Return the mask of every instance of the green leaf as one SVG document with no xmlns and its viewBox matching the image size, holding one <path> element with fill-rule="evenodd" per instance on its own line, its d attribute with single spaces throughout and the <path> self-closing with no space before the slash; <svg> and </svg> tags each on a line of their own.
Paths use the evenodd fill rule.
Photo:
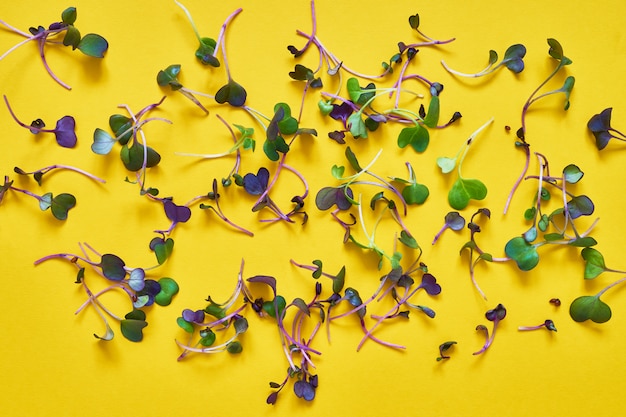
<svg viewBox="0 0 626 417">
<path fill-rule="evenodd" d="M 298 121 L 291 115 L 291 111 L 289 105 L 285 103 L 277 103 L 274 107 L 274 112 L 277 112 L 279 108 L 283 108 L 284 114 L 278 122 L 278 128 L 281 134 L 286 135 L 291 135 L 297 132 L 298 128 Z"/>
<path fill-rule="evenodd" d="M 416 152 L 424 152 L 428 146 L 429 142 L 429 133 L 427 129 L 422 126 L 418 124 L 412 127 L 407 127 L 401 130 L 397 140 L 397 143 L 400 148 L 403 148 L 410 144 Z"/>
<path fill-rule="evenodd" d="M 487 194 L 487 188 L 482 182 L 476 179 L 466 179 L 458 177 L 448 194 L 448 201 L 452 208 L 457 210 L 461 210 L 468 206 L 470 200 L 481 200 L 485 198 Z"/>
<path fill-rule="evenodd" d="M 159 293 L 155 297 L 155 303 L 161 306 L 166 306 L 170 304 L 173 298 L 179 291 L 179 287 L 177 283 L 174 279 L 167 277 L 163 277 L 158 280 L 161 289 Z"/>
<path fill-rule="evenodd" d="M 108 48 L 108 43 L 105 38 L 99 35 L 90 33 L 86 35 L 82 38 L 77 46 L 78 49 L 86 55 L 98 58 L 103 58 L 105 53 Z"/>
<path fill-rule="evenodd" d="M 116 281 L 120 281 L 124 279 L 126 275 L 125 264 L 123 260 L 117 256 L 112 254 L 104 254 L 101 259 L 100 266 L 105 277 L 111 280 Z"/>
<path fill-rule="evenodd" d="M 441 157 L 437 158 L 437 164 L 440 168 L 443 174 L 445 174 L 449 173 L 453 171 L 456 165 L 456 157 L 454 158 L 444 157 Z"/>
<path fill-rule="evenodd" d="M 347 120 L 347 125 L 349 128 L 350 132 L 354 138 L 367 138 L 368 136 L 367 129 L 364 122 L 361 117 L 360 113 L 357 112 L 350 115 Z"/>
<path fill-rule="evenodd" d="M 578 182 L 584 175 L 584 174 L 580 169 L 579 167 L 573 164 L 571 164 L 566 166 L 563 170 L 564 178 L 567 183 L 573 184 Z"/>
<path fill-rule="evenodd" d="M 286 306 L 286 301 L 283 296 L 277 295 L 273 301 L 266 301 L 263 305 L 263 310 L 269 315 L 274 318 L 276 318 L 276 310 L 280 316 L 284 310 Z"/>
<path fill-rule="evenodd" d="M 610 320 L 612 313 L 610 307 L 597 296 L 582 296 L 575 299 L 570 306 L 570 315 L 574 321 L 579 322 L 590 320 L 596 323 L 604 323 Z"/>
<path fill-rule="evenodd" d="M 502 63 L 511 71 L 516 74 L 522 72 L 524 68 L 524 64 L 523 59 L 526 53 L 526 49 L 524 45 L 520 44 L 516 44 L 511 46 L 506 50 Z"/>
<path fill-rule="evenodd" d="M 298 308 L 304 313 L 308 316 L 310 316 L 310 311 L 308 306 L 305 301 L 301 298 L 297 297 L 299 298 L 295 298 L 292 302 L 292 304 Z"/>
<path fill-rule="evenodd" d="M 174 240 L 171 238 L 164 239 L 159 237 L 156 237 L 151 240 L 150 245 L 150 249 L 154 251 L 157 259 L 158 264 L 161 265 L 168 259 L 171 254 L 173 250 L 174 244 Z"/>
<path fill-rule="evenodd" d="M 216 42 L 213 38 L 204 37 L 199 40 L 199 46 L 195 52 L 195 56 L 201 63 L 205 65 L 209 65 L 215 67 L 219 67 L 220 63 L 218 59 L 213 55 L 215 50 Z"/>
<path fill-rule="evenodd" d="M 419 27 L 420 23 L 419 14 L 416 13 L 415 15 L 411 15 L 408 20 L 411 28 L 417 30 Z"/>
<path fill-rule="evenodd" d="M 236 107 L 240 107 L 244 105 L 247 97 L 247 93 L 243 86 L 234 81 L 235 80 L 230 79 L 227 84 L 220 88 L 215 95 L 215 99 L 217 103 L 223 104 L 227 102 L 232 106 Z"/>
<path fill-rule="evenodd" d="M 164 70 L 160 70 L 157 75 L 157 84 L 160 86 L 170 86 L 173 92 L 180 89 L 184 86 L 178 81 L 177 77 L 182 66 L 178 64 L 174 64 L 169 66 Z"/>
<path fill-rule="evenodd" d="M 494 64 L 498 61 L 498 55 L 496 51 L 494 50 L 490 50 L 489 53 L 489 58 L 488 63 L 489 61 L 490 66 Z"/>
<path fill-rule="evenodd" d="M 341 270 L 339 272 L 335 277 L 333 280 L 332 289 L 333 289 L 333 293 L 337 294 L 341 293 L 340 292 L 343 288 L 345 281 L 345 266 L 342 266 Z"/>
<path fill-rule="evenodd" d="M 597 242 L 594 238 L 590 237 L 580 237 L 568 243 L 570 246 L 581 247 L 588 247 L 593 246 L 597 244 Z"/>
<path fill-rule="evenodd" d="M 228 353 L 234 354 L 238 354 L 242 352 L 243 348 L 240 342 L 238 341 L 232 341 L 227 344 L 226 349 Z"/>
<path fill-rule="evenodd" d="M 584 279 L 591 279 L 595 278 L 607 270 L 604 259 L 603 255 L 598 250 L 589 247 L 585 247 L 581 252 L 582 257 L 585 261 Z"/>
<path fill-rule="evenodd" d="M 555 241 L 562 240 L 564 237 L 564 235 L 560 233 L 548 233 L 543 236 L 544 239 L 549 242 L 551 241 Z"/>
<path fill-rule="evenodd" d="M 429 108 L 426 116 L 423 121 L 426 126 L 431 128 L 435 128 L 437 126 L 439 118 L 440 110 L 439 100 L 439 96 L 432 96 L 429 104 Z"/>
<path fill-rule="evenodd" d="M 59 220 L 66 220 L 68 216 L 68 211 L 76 205 L 76 201 L 75 197 L 71 194 L 65 193 L 61 193 L 53 198 L 50 206 L 52 214 Z"/>
<path fill-rule="evenodd" d="M 129 118 L 123 115 L 115 114 L 109 117 L 109 125 L 111 129 L 114 133 L 118 141 L 123 145 L 127 144 L 129 140 L 132 136 L 132 129 L 131 129 L 133 121 Z"/>
<path fill-rule="evenodd" d="M 44 211 L 51 207 L 52 203 L 53 195 L 51 192 L 43 194 L 39 200 L 39 206 L 42 211 Z"/>
<path fill-rule="evenodd" d="M 533 219 L 535 217 L 537 210 L 535 207 L 531 207 L 524 212 L 524 216 L 525 220 L 529 221 Z"/>
<path fill-rule="evenodd" d="M 362 90 L 360 86 L 357 78 L 352 77 L 347 80 L 347 89 L 350 99 L 353 103 L 359 103 L 362 94 Z"/>
<path fill-rule="evenodd" d="M 418 183 L 414 183 L 403 188 L 401 193 L 407 204 L 423 204 L 429 196 L 429 189 L 424 185 Z"/>
<path fill-rule="evenodd" d="M 414 249 L 418 249 L 419 247 L 418 243 L 414 237 L 409 235 L 406 231 L 402 230 L 401 233 L 400 238 L 398 238 L 399 241 L 408 247 Z"/>
<path fill-rule="evenodd" d="M 562 47 L 556 39 L 550 38 L 546 40 L 550 47 L 548 52 L 550 56 L 557 60 L 561 60 L 563 57 L 563 51 Z"/>
<path fill-rule="evenodd" d="M 91 146 L 92 151 L 97 154 L 101 155 L 105 155 L 109 153 L 116 142 L 115 138 L 111 137 L 111 135 L 105 131 L 97 127 L 94 132 L 94 141 Z"/>
<path fill-rule="evenodd" d="M 183 329 L 185 331 L 191 334 L 194 333 L 194 327 L 193 323 L 188 322 L 181 317 L 177 317 L 177 323 L 179 327 Z"/>
<path fill-rule="evenodd" d="M 81 40 L 81 36 L 79 30 L 75 27 L 70 24 L 67 28 L 63 41 L 63 45 L 68 46 L 72 46 L 73 50 L 77 48 Z"/>
<path fill-rule="evenodd" d="M 134 143 L 129 149 L 128 144 L 123 146 L 120 155 L 122 160 L 127 170 L 135 172 L 141 170 L 144 162 L 144 146 L 139 143 Z M 161 156 L 153 148 L 147 147 L 147 155 L 146 168 L 154 167 L 160 162 Z"/>
<path fill-rule="evenodd" d="M 121 321 L 121 331 L 124 337 L 131 341 L 135 342 L 139 342 L 143 339 L 143 335 L 142 331 L 148 324 L 145 320 L 146 317 L 144 311 L 136 309 L 129 313 L 125 315 L 125 319 Z"/>
<path fill-rule="evenodd" d="M 63 23 L 67 25 L 73 25 L 76 20 L 77 16 L 77 12 L 75 7 L 69 7 L 63 11 L 61 16 L 62 20 Z"/>
<path fill-rule="evenodd" d="M 314 77 L 314 72 L 310 69 L 305 66 L 300 64 L 296 64 L 293 71 L 288 74 L 292 79 L 300 81 L 311 81 Z"/>
<path fill-rule="evenodd" d="M 207 347 L 212 346 L 216 339 L 216 334 L 210 329 L 204 329 L 201 334 L 201 338 L 199 342 L 202 346 Z"/>
<path fill-rule="evenodd" d="M 539 263 L 539 256 L 535 246 L 528 243 L 523 237 L 515 237 L 505 244 L 505 251 L 506 255 L 515 261 L 519 269 L 523 271 L 528 271 L 534 268 Z"/>
</svg>

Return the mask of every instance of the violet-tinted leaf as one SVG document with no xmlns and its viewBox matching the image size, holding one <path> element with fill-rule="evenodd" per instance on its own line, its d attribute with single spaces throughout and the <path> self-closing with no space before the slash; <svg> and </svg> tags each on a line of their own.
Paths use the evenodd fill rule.
<svg viewBox="0 0 626 417">
<path fill-rule="evenodd" d="M 185 222 L 189 220 L 191 216 L 191 211 L 189 207 L 177 205 L 170 200 L 164 200 L 163 204 L 166 215 L 168 219 L 175 223 L 181 222 Z"/>
<path fill-rule="evenodd" d="M 240 107 L 244 105 L 246 100 L 247 94 L 246 90 L 238 83 L 231 79 L 228 83 L 219 89 L 215 95 L 215 99 L 218 103 L 223 104 L 227 102 L 232 106 L 236 107 Z"/>
<path fill-rule="evenodd" d="M 105 277 L 111 280 L 116 281 L 120 281 L 124 279 L 126 275 L 125 264 L 123 260 L 117 256 L 112 254 L 104 254 L 102 256 L 100 266 Z"/>
<path fill-rule="evenodd" d="M 346 193 L 351 200 L 353 197 L 353 193 L 350 188 L 338 187 L 323 187 L 316 196 L 316 207 L 322 211 L 330 209 L 334 204 L 341 210 L 347 210 L 353 205 L 346 197 Z"/>
<path fill-rule="evenodd" d="M 263 283 L 269 286 L 272 290 L 275 296 L 276 292 L 276 280 L 274 277 L 262 275 L 257 275 L 247 279 L 248 282 L 257 283 Z"/>
<path fill-rule="evenodd" d="M 569 214 L 572 219 L 575 219 L 581 216 L 586 215 L 584 216 L 591 215 L 594 211 L 594 205 L 590 198 L 584 195 L 580 195 L 572 198 L 567 204 L 567 209 Z"/>
<path fill-rule="evenodd" d="M 436 278 L 430 273 L 423 274 L 422 279 L 420 286 L 422 288 L 430 295 L 438 295 L 441 291 L 441 286 L 436 282 Z"/>
<path fill-rule="evenodd" d="M 78 49 L 86 55 L 98 58 L 103 58 L 105 53 L 108 48 L 108 43 L 105 38 L 99 35 L 90 33 L 82 37 L 82 38 L 77 46 Z"/>
<path fill-rule="evenodd" d="M 61 147 L 71 148 L 75 147 L 77 141 L 77 137 L 75 131 L 75 119 L 71 116 L 65 116 L 58 120 L 54 132 L 57 142 Z"/>
<path fill-rule="evenodd" d="M 203 310 L 196 310 L 196 311 L 189 309 L 185 309 L 182 313 L 182 318 L 186 321 L 190 323 L 195 323 L 200 324 L 204 322 L 204 320 L 205 314 Z"/>
<path fill-rule="evenodd" d="M 353 111 L 353 107 L 347 102 L 344 102 L 339 105 L 333 104 L 332 106 L 332 110 L 329 114 L 331 118 L 342 121 L 345 128 L 347 125 L 347 120 Z"/>
<path fill-rule="evenodd" d="M 243 178 L 243 184 L 244 188 L 249 194 L 254 195 L 261 195 L 266 189 L 268 185 L 269 179 L 269 172 L 266 168 L 262 167 L 258 171 L 256 175 L 251 173 L 246 174 Z"/>
<path fill-rule="evenodd" d="M 485 317 L 490 321 L 499 321 L 505 318 L 506 314 L 506 309 L 502 304 L 498 304 L 495 309 L 491 309 L 486 312 Z"/>
</svg>

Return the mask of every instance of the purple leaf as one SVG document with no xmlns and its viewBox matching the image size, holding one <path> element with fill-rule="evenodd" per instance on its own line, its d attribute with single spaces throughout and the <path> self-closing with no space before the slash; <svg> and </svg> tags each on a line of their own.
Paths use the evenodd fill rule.
<svg viewBox="0 0 626 417">
<path fill-rule="evenodd" d="M 429 295 L 438 295 L 441 291 L 441 285 L 437 284 L 436 279 L 433 275 L 429 273 L 425 273 L 422 277 L 422 281 L 420 287 L 424 289 Z"/>
<path fill-rule="evenodd" d="M 75 131 L 75 119 L 71 116 L 65 116 L 58 120 L 54 132 L 56 139 L 57 143 L 62 147 L 71 148 L 75 147 L 77 141 L 77 137 Z"/>
<path fill-rule="evenodd" d="M 344 102 L 340 105 L 333 104 L 333 108 L 329 114 L 331 118 L 337 120 L 341 120 L 345 128 L 346 127 L 347 119 L 351 115 L 353 111 L 353 107 L 348 102 Z"/>
<path fill-rule="evenodd" d="M 191 216 L 191 211 L 189 207 L 183 206 L 179 206 L 174 203 L 170 200 L 164 200 L 163 203 L 166 215 L 172 222 L 176 223 L 181 222 L 185 222 L 189 220 Z"/>
<path fill-rule="evenodd" d="M 184 320 L 190 323 L 195 323 L 199 324 L 203 323 L 205 314 L 203 310 L 200 310 L 194 311 L 190 309 L 186 309 L 182 311 L 182 316 Z"/>
<path fill-rule="evenodd" d="M 499 321 L 505 318 L 506 314 L 506 309 L 502 304 L 498 304 L 495 308 L 487 311 L 485 315 L 486 319 L 493 322 L 498 321 Z"/>
<path fill-rule="evenodd" d="M 248 282 L 264 283 L 269 286 L 270 286 L 273 291 L 274 295 L 276 295 L 276 280 L 274 277 L 270 276 L 261 275 L 257 275 L 247 279 Z"/>
<path fill-rule="evenodd" d="M 244 188 L 249 194 L 254 195 L 260 195 L 267 189 L 269 178 L 269 172 L 265 167 L 260 167 L 256 175 L 250 173 L 246 174 L 243 178 L 243 184 Z"/>
</svg>

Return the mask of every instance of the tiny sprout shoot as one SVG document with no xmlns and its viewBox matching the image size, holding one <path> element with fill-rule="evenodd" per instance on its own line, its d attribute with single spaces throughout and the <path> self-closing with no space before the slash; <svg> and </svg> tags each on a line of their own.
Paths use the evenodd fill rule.
<svg viewBox="0 0 626 417">
<path fill-rule="evenodd" d="M 97 58 L 103 58 L 108 48 L 108 42 L 100 35 L 91 33 L 81 36 L 80 31 L 73 25 L 77 17 L 77 12 L 75 7 L 69 7 L 62 12 L 61 18 L 61 22 L 57 22 L 51 23 L 47 29 L 42 26 L 34 27 L 29 27 L 29 33 L 24 32 L 16 28 L 1 20 L 0 23 L 11 31 L 27 38 L 11 48 L 0 56 L 0 60 L 19 47 L 31 41 L 36 41 L 39 51 L 39 55 L 46 70 L 51 77 L 60 85 L 69 90 L 71 87 L 59 79 L 52 71 L 47 62 L 45 55 L 45 46 L 48 44 L 71 46 L 73 50 L 77 49 L 86 55 Z M 59 40 L 62 34 L 64 39 Z"/>
<path fill-rule="evenodd" d="M 611 139 L 614 139 L 619 141 L 626 142 L 626 134 L 623 133 L 611 127 L 612 108 L 608 107 L 598 114 L 593 115 L 587 124 L 587 128 L 591 131 L 595 139 L 595 143 L 598 150 L 603 150 L 608 144 Z"/>
<path fill-rule="evenodd" d="M 27 125 L 19 120 L 13 111 L 9 104 L 7 97 L 3 96 L 7 107 L 13 119 L 21 126 L 30 130 L 30 132 L 34 134 L 45 133 L 54 133 L 57 143 L 61 146 L 67 148 L 72 148 L 76 146 L 77 138 L 75 131 L 75 119 L 71 116 L 67 115 L 58 120 L 54 129 L 45 129 L 45 124 L 41 119 L 37 119 L 32 122 L 31 125 Z"/>
<path fill-rule="evenodd" d="M 447 213 L 444 219 L 445 222 L 443 226 L 435 236 L 432 242 L 433 246 L 435 244 L 446 229 L 450 229 L 455 231 L 459 231 L 463 229 L 465 225 L 465 220 L 460 213 L 455 211 L 450 211 L 452 212 Z"/>
<path fill-rule="evenodd" d="M 106 181 L 88 172 L 78 168 L 72 166 L 57 164 L 49 166 L 31 172 L 27 172 L 19 167 L 14 167 L 14 172 L 18 174 L 27 176 L 32 175 L 34 180 L 41 186 L 42 184 L 44 174 L 46 174 L 55 170 L 67 170 L 75 172 L 93 180 L 101 183 L 105 183 Z"/>
<path fill-rule="evenodd" d="M 483 125 L 473 133 L 470 136 L 454 158 L 442 157 L 437 159 L 437 164 L 441 169 L 444 174 L 451 172 L 456 166 L 457 172 L 457 178 L 448 194 L 448 201 L 451 207 L 457 210 L 465 209 L 471 200 L 483 200 L 487 194 L 487 188 L 479 179 L 467 179 L 463 177 L 461 172 L 462 164 L 470 147 L 479 133 L 489 126 L 494 121 L 493 117 Z"/>
<path fill-rule="evenodd" d="M 520 326 L 519 325 L 518 330 L 523 331 L 529 331 L 536 330 L 544 328 L 548 330 L 548 331 L 552 331 L 556 332 L 557 330 L 553 321 L 549 319 L 547 319 L 542 323 L 538 325 L 532 326 Z"/>
<path fill-rule="evenodd" d="M 437 362 L 442 361 L 450 358 L 451 357 L 445 353 L 453 347 L 453 346 L 457 344 L 457 342 L 455 341 L 449 341 L 442 343 L 439 347 L 439 357 L 436 358 Z"/>
<path fill-rule="evenodd" d="M 561 304 L 561 300 L 558 298 L 551 298 L 549 301 L 550 304 L 556 306 L 554 307 L 559 307 Z"/>
<path fill-rule="evenodd" d="M 476 73 L 471 74 L 467 73 L 463 73 L 452 69 L 442 60 L 441 62 L 443 66 L 448 72 L 461 77 L 471 77 L 475 78 L 490 74 L 494 72 L 501 67 L 505 67 L 515 74 L 522 72 L 524 68 L 524 63 L 523 59 L 526 53 L 526 49 L 524 45 L 520 44 L 514 44 L 507 49 L 503 59 L 498 64 L 498 55 L 496 51 L 492 50 L 489 51 L 489 58 L 488 65 L 482 70 Z"/>
<path fill-rule="evenodd" d="M 184 87 L 177 78 L 181 68 L 181 65 L 177 64 L 172 64 L 165 69 L 159 71 L 156 78 L 158 86 L 164 87 L 169 86 L 172 91 L 177 91 L 190 100 L 207 114 L 209 114 L 209 112 L 199 101 L 194 95 L 195 94 L 213 98 L 215 97 L 205 94 L 190 90 Z"/>
<path fill-rule="evenodd" d="M 490 336 L 489 331 L 486 326 L 482 325 L 478 325 L 476 328 L 477 331 L 481 331 L 485 333 L 486 339 L 484 346 L 480 350 L 473 353 L 474 355 L 478 355 L 484 353 L 493 343 L 495 335 L 499 322 L 505 318 L 507 313 L 506 309 L 502 304 L 498 304 L 495 308 L 487 311 L 485 316 L 489 321 L 493 322 L 493 326 L 492 331 Z"/>
</svg>

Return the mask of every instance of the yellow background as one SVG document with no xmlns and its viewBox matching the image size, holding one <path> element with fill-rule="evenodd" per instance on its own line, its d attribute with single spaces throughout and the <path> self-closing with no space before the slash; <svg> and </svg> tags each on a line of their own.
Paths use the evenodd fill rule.
<svg viewBox="0 0 626 417">
<path fill-rule="evenodd" d="M 331 273 L 346 265 L 346 283 L 368 298 L 381 276 L 375 255 L 341 243 L 343 232 L 327 213 L 314 208 L 313 196 L 322 186 L 338 184 L 329 173 L 332 164 L 346 164 L 342 148 L 325 136 L 339 124 L 318 115 L 319 90 L 309 93 L 300 126 L 317 128 L 318 138 L 300 137 L 288 156 L 288 163 L 304 172 L 313 193 L 307 201 L 308 224 L 263 226 L 249 209 L 254 200 L 234 188 L 222 192 L 222 208 L 233 221 L 254 231 L 253 239 L 236 232 L 194 205 L 190 221 L 177 227 L 171 235 L 176 242 L 173 257 L 153 274 L 176 278 L 182 289 L 169 307 L 151 307 L 142 343 L 127 342 L 111 320 L 118 337 L 107 343 L 92 338 L 104 328 L 92 308 L 73 316 L 85 298 L 70 264 L 56 260 L 34 267 L 33 260 L 57 252 L 80 253 L 78 242 L 87 242 L 100 251 L 116 253 L 132 266 L 149 266 L 155 262 L 147 242 L 169 224 L 160 205 L 138 195 L 138 187 L 122 181 L 127 174 L 114 150 L 109 156 L 94 155 L 90 148 L 95 127 L 107 128 L 108 117 L 124 102 L 135 111 L 168 95 L 154 115 L 172 120 L 172 126 L 157 121 L 146 126 L 147 141 L 163 155 L 161 166 L 148 172 L 148 183 L 180 204 L 209 191 L 212 179 L 228 173 L 233 159 L 199 161 L 178 156 L 174 152 L 217 153 L 230 147 L 231 138 L 216 116 L 260 130 L 246 114 L 202 99 L 212 112 L 208 117 L 182 96 L 159 88 L 155 73 L 173 63 L 182 64 L 181 81 L 188 88 L 213 94 L 225 81 L 223 69 L 209 69 L 195 62 L 196 39 L 183 13 L 172 1 L 77 1 L 71 4 L 27 0 L 0 4 L 0 18 L 22 30 L 59 20 L 63 8 L 77 6 L 79 30 L 103 35 L 111 45 L 102 62 L 65 48 L 47 47 L 49 63 L 56 74 L 74 88 L 68 92 L 52 81 L 38 59 L 36 45 L 27 44 L 0 61 L 0 87 L 23 122 L 42 117 L 49 126 L 66 113 L 76 117 L 79 143 L 75 149 L 60 149 L 51 135 L 34 136 L 14 123 L 5 107 L 0 108 L 2 135 L 0 174 L 16 179 L 15 185 L 38 192 L 72 192 L 79 200 L 65 224 L 40 211 L 34 199 L 10 192 L 0 206 L 0 275 L 3 285 L 0 307 L 0 409 L 4 415 L 122 416 L 197 415 L 391 415 L 399 413 L 434 416 L 495 415 L 518 416 L 619 416 L 625 407 L 623 379 L 626 313 L 624 288 L 616 288 L 602 297 L 613 309 L 614 317 L 604 325 L 574 323 L 567 308 L 578 295 L 593 294 L 619 276 L 602 275 L 592 282 L 583 282 L 583 262 L 576 248 L 542 248 L 540 266 L 525 274 L 511 264 L 479 264 L 476 277 L 490 301 L 482 301 L 470 283 L 466 256 L 457 255 L 469 233 L 446 231 L 436 246 L 429 244 L 450 210 L 445 197 L 453 179 L 439 174 L 435 158 L 454 155 L 468 136 L 492 116 L 496 121 L 478 137 L 463 166 L 465 177 L 482 179 L 490 190 L 486 199 L 463 210 L 466 219 L 479 207 L 489 207 L 494 214 L 477 239 L 493 256 L 503 256 L 504 243 L 527 228 L 521 213 L 534 201 L 535 183 L 523 182 L 506 217 L 501 214 L 506 196 L 523 165 L 523 154 L 512 146 L 524 101 L 554 67 L 545 39 L 557 38 L 573 63 L 547 87 L 558 88 L 567 74 L 577 77 L 569 111 L 562 111 L 562 95 L 539 101 L 528 114 L 527 137 L 532 149 L 547 156 L 553 173 L 574 162 L 586 173 L 582 182 L 572 188 L 593 198 L 600 221 L 593 234 L 610 268 L 624 269 L 625 223 L 623 212 L 623 147 L 619 142 L 598 153 L 585 126 L 590 116 L 612 106 L 614 127 L 626 129 L 626 37 L 626 4 L 622 1 L 346 1 L 317 1 L 318 37 L 347 65 L 366 73 L 376 73 L 396 49 L 397 41 L 418 42 L 406 19 L 419 12 L 423 32 L 437 39 L 457 38 L 455 42 L 436 48 L 422 48 L 407 70 L 446 85 L 441 97 L 443 121 L 458 109 L 464 116 L 455 126 L 432 133 L 430 146 L 423 155 L 395 146 L 399 126 L 385 126 L 365 140 L 346 140 L 365 165 L 382 147 L 383 155 L 373 170 L 381 175 L 405 177 L 407 160 L 432 193 L 425 205 L 411 208 L 405 221 L 424 250 L 423 259 L 444 290 L 436 298 L 420 293 L 414 301 L 431 306 L 438 314 L 433 321 L 414 311 L 409 320 L 384 324 L 375 335 L 408 347 L 399 352 L 368 342 L 358 354 L 355 349 L 362 335 L 353 316 L 333 322 L 331 343 L 320 333 L 313 345 L 324 353 L 315 360 L 320 386 L 312 404 L 295 398 L 290 382 L 274 407 L 265 404 L 270 381 L 281 381 L 287 367 L 273 322 L 248 314 L 250 329 L 242 338 L 242 355 L 196 355 L 177 363 L 180 350 L 173 341 L 186 338 L 175 322 L 183 308 L 204 308 L 206 295 L 222 301 L 232 292 L 242 257 L 245 261 L 244 277 L 260 274 L 276 276 L 280 293 L 290 300 L 298 296 L 308 300 L 314 294 L 311 275 L 290 265 L 290 258 L 305 264 L 321 258 Z M 244 9 L 228 29 L 227 48 L 232 76 L 248 90 L 248 104 L 269 115 L 275 102 L 288 102 L 296 114 L 303 86 L 287 77 L 296 62 L 314 67 L 318 58 L 312 49 L 298 62 L 285 49 L 305 42 L 294 30 L 311 31 L 309 1 L 185 1 L 202 36 L 216 37 L 224 19 L 239 6 Z M 440 60 L 461 71 L 478 71 L 486 64 L 489 48 L 501 54 L 514 42 L 527 46 L 526 70 L 517 77 L 505 69 L 483 79 L 458 79 L 443 71 Z M 108 180 L 104 186 L 69 172 L 50 173 L 41 187 L 12 173 L 14 165 L 32 171 L 57 162 L 80 167 Z M 484 342 L 474 326 L 487 323 L 483 313 L 501 302 L 509 309 L 492 347 L 482 356 L 472 355 Z M 283 208 L 300 185 L 285 172 L 272 195 Z M 266 164 L 259 134 L 256 154 L 244 153 L 243 174 Z M 377 232 L 377 243 L 390 249 L 397 227 L 387 220 Z M 554 320 L 559 332 L 518 332 L 517 326 L 538 324 L 549 318 Z M 457 340 L 449 361 L 435 362 L 440 342 Z M 1 29 L 0 51 L 5 51 L 23 38 Z M 107 300 L 121 316 L 129 309 L 123 298 Z M 554 296 L 564 301 L 559 309 L 547 303 Z M 427 93 L 421 84 L 407 82 L 408 88 Z M 91 271 L 90 282 L 97 288 L 98 277 Z M 372 305 L 368 312 L 382 312 L 385 308 Z M 363 189 L 365 201 L 375 191 Z"/>
</svg>

